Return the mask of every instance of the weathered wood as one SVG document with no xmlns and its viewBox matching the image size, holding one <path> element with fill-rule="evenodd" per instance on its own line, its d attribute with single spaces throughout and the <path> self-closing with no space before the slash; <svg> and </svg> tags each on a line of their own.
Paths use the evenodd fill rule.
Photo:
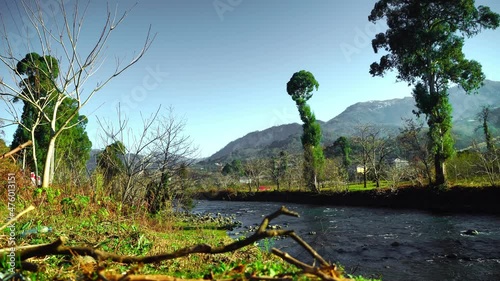
<svg viewBox="0 0 500 281">
<path fill-rule="evenodd" d="M 7 158 L 5 157 L 10 157 L 14 154 L 25 148 L 30 145 L 32 145 L 32 141 L 30 140 L 26 142 L 22 144 L 21 144 L 17 147 L 10 151 L 2 155 L 0 155 L 0 159 Z"/>
</svg>

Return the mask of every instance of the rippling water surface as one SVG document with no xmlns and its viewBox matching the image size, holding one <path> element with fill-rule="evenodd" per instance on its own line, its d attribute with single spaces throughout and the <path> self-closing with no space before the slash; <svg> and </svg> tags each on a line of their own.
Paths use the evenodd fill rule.
<svg viewBox="0 0 500 281">
<path fill-rule="evenodd" d="M 410 210 L 400 210 L 347 207 L 330 207 L 293 204 L 285 204 L 288 208 L 301 214 L 301 218 L 281 217 L 271 222 L 296 231 L 303 239 L 314 247 L 325 259 L 342 264 L 348 272 L 369 277 L 380 277 L 385 281 L 422 280 L 475 280 L 500 281 L 500 217 L 484 215 L 444 214 L 435 214 Z M 228 234 L 235 236 L 244 235 L 245 226 L 260 224 L 262 217 L 277 210 L 283 204 L 277 203 L 251 202 L 198 201 L 194 213 L 206 212 L 228 214 L 234 214 L 243 224 L 242 228 L 235 229 Z M 309 255 L 289 238 L 271 242 L 272 246 L 279 248 L 303 260 L 310 262 Z M 467 235 L 463 232 L 474 229 L 478 231 L 479 235 Z"/>
</svg>

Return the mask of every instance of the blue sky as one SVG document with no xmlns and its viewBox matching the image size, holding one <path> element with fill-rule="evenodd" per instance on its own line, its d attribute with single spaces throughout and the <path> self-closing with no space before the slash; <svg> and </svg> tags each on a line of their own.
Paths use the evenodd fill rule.
<svg viewBox="0 0 500 281">
<path fill-rule="evenodd" d="M 366 20 L 374 4 L 375 0 L 287 0 L 183 0 L 149 1 L 142 0 L 136 5 L 115 32 L 106 51 L 107 57 L 100 71 L 85 87 L 90 89 L 97 80 L 113 69 L 116 57 L 129 58 L 140 49 L 149 25 L 157 35 L 153 44 L 143 59 L 109 84 L 81 111 L 89 117 L 87 131 L 96 148 L 102 147 L 97 117 L 111 121 L 116 120 L 115 108 L 118 102 L 136 127 L 140 122 L 140 113 L 147 115 L 155 111 L 160 104 L 165 108 L 172 106 L 175 114 L 186 121 L 185 132 L 200 149 L 200 156 L 209 156 L 230 142 L 252 131 L 265 129 L 272 126 L 301 121 L 295 105 L 286 92 L 286 84 L 294 72 L 304 69 L 313 73 L 320 85 L 309 103 L 319 120 L 328 121 L 356 102 L 408 97 L 412 91 L 403 83 L 396 83 L 393 75 L 373 78 L 368 74 L 369 65 L 380 56 L 373 53 L 370 42 L 374 34 L 385 30 L 384 24 L 373 25 Z M 498 47 L 500 43 L 500 34 L 500 30 L 484 32 L 466 42 L 465 51 L 467 57 L 480 62 L 488 79 L 500 81 Z M 83 50 L 96 38 L 105 18 L 106 2 L 93 0 L 90 4 L 82 34 Z M 136 1 L 116 1 L 108 1 L 111 8 L 123 11 L 133 6 Z M 500 12 L 500 1 L 476 1 L 476 5 L 489 5 L 495 12 Z M 7 28 L 13 28 L 9 21 L 14 20 L 6 14 L 11 10 L 1 9 Z M 6 139 L 10 142 L 12 130 L 6 129 Z M 2 104 L 0 117 L 7 117 Z M 1 7 L 5 7 L 7 0 L 0 0 Z M 1 68 L 0 76 L 6 75 Z"/>
</svg>

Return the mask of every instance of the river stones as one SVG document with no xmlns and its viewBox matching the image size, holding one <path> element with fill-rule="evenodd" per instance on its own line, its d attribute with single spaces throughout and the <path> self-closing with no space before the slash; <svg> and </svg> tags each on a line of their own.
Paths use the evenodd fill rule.
<svg viewBox="0 0 500 281">
<path fill-rule="evenodd" d="M 445 255 L 446 258 L 451 259 L 457 259 L 458 257 L 459 256 L 455 253 L 453 253 Z"/>
<path fill-rule="evenodd" d="M 477 230 L 473 229 L 469 229 L 467 230 L 462 232 L 462 234 L 466 235 L 475 236 L 473 235 L 477 235 L 480 233 Z"/>
</svg>

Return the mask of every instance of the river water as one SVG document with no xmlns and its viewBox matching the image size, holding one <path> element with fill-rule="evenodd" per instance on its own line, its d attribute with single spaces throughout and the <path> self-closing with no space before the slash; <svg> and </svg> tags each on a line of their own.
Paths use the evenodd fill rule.
<svg viewBox="0 0 500 281">
<path fill-rule="evenodd" d="M 287 229 L 292 229 L 315 249 L 327 260 L 344 266 L 347 272 L 367 277 L 380 278 L 385 281 L 455 280 L 500 281 L 500 217 L 487 215 L 447 214 L 439 214 L 409 210 L 398 210 L 374 208 L 319 206 L 286 203 L 286 207 L 300 214 L 300 218 L 282 216 L 272 221 L 271 225 L 278 224 Z M 248 226 L 259 224 L 265 215 L 275 212 L 282 203 L 253 202 L 198 201 L 193 213 L 219 213 L 233 215 L 244 224 L 228 233 L 234 237 L 244 235 Z M 268 242 L 274 247 L 279 248 L 304 261 L 311 262 L 309 255 L 289 238 Z M 465 235 L 466 230 L 478 230 L 478 235 Z"/>
</svg>

